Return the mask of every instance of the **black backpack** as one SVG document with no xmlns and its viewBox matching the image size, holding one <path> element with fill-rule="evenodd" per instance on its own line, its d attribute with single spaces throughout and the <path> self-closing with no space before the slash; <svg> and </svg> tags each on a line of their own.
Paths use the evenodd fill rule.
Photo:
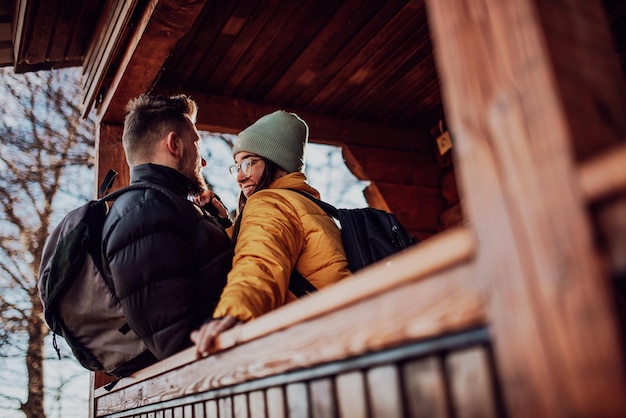
<svg viewBox="0 0 626 418">
<path fill-rule="evenodd" d="M 38 286 L 46 321 L 53 333 L 53 344 L 57 354 L 61 358 L 56 339 L 57 335 L 63 336 L 79 363 L 87 369 L 123 376 L 120 367 L 131 360 L 136 364 L 156 362 L 142 340 L 129 327 L 112 285 L 103 272 L 102 230 L 108 211 L 107 202 L 112 201 L 129 190 L 152 189 L 165 194 L 183 214 L 183 199 L 162 187 L 148 183 L 136 183 L 115 191 L 100 199 L 90 201 L 68 213 L 47 238 L 43 251 L 38 280 Z M 102 195 L 109 190 L 117 173 L 110 173 L 101 190 Z"/>
<path fill-rule="evenodd" d="M 347 256 L 349 268 L 353 273 L 371 264 L 417 243 L 418 239 L 410 235 L 398 220 L 394 214 L 373 208 L 347 209 L 338 209 L 331 205 L 316 198 L 305 192 L 293 189 L 289 189 L 302 195 L 314 202 L 328 214 L 339 222 L 343 246 Z M 289 287 L 290 291 L 299 297 L 317 290 L 311 283 L 298 272 L 294 270 L 291 276 Z"/>
</svg>

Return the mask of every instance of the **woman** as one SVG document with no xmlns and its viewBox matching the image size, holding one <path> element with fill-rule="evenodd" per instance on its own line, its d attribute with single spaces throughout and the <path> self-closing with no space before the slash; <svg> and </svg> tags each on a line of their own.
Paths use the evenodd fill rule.
<svg viewBox="0 0 626 418">
<path fill-rule="evenodd" d="M 339 229 L 331 218 L 313 202 L 290 189 L 300 190 L 319 198 L 319 192 L 307 184 L 303 171 L 304 161 L 304 149 L 308 139 L 308 125 L 295 114 L 282 111 L 277 111 L 263 117 L 240 133 L 233 149 L 235 164 L 229 168 L 241 188 L 237 217 L 233 229 L 235 252 L 232 269 L 228 276 L 228 281 L 213 315 L 215 319 L 206 323 L 190 336 L 196 344 L 198 356 L 207 355 L 219 333 L 241 322 L 246 322 L 296 299 L 295 295 L 289 291 L 289 280 L 294 268 L 319 290 L 350 275 Z"/>
</svg>

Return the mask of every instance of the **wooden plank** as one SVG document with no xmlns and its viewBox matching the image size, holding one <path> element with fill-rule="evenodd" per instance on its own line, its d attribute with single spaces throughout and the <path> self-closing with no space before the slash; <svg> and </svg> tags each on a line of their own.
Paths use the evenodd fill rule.
<svg viewBox="0 0 626 418">
<path fill-rule="evenodd" d="M 292 63 L 285 72 L 272 87 L 265 97 L 265 101 L 271 103 L 281 102 L 290 103 L 304 90 L 310 86 L 319 71 L 338 58 L 338 54 L 345 43 L 351 38 L 378 12 L 383 5 L 377 2 L 368 2 L 364 4 L 356 1 L 348 1 L 343 3 L 323 26 L 313 39 Z"/>
<path fill-rule="evenodd" d="M 307 384 L 302 382 L 287 384 L 286 389 L 287 416 L 290 418 L 310 418 L 310 409 Z"/>
<path fill-rule="evenodd" d="M 323 378 L 321 379 L 317 379 L 310 382 L 309 387 L 311 400 L 312 418 L 337 418 L 337 408 L 333 381 L 329 378 Z"/>
<path fill-rule="evenodd" d="M 308 63 L 307 71 L 314 73 L 316 76 L 316 84 L 322 86 L 328 85 L 332 79 L 337 73 L 351 62 L 363 47 L 381 31 L 384 27 L 398 12 L 405 4 L 405 0 L 399 0 L 395 1 L 387 1 L 381 5 L 375 4 L 381 8 L 363 24 L 359 31 L 354 34 L 336 54 L 331 61 L 327 61 L 323 53 L 317 59 L 313 60 Z M 307 107 L 319 91 L 316 89 L 310 89 L 306 88 L 301 90 L 299 97 L 294 101 L 294 106 L 299 107 Z M 368 2 L 367 6 L 374 5 L 374 2 Z M 352 25 L 352 20 L 348 20 L 349 24 Z"/>
<path fill-rule="evenodd" d="M 454 170 L 451 169 L 444 172 L 441 177 L 441 188 L 442 194 L 447 204 L 452 205 L 457 204 L 460 200 L 456 180 L 456 176 Z"/>
<path fill-rule="evenodd" d="M 370 57 L 385 48 L 386 39 L 392 38 L 397 28 L 398 22 L 410 15 L 416 10 L 423 6 L 423 0 L 413 0 L 407 2 L 405 6 L 381 29 L 378 31 L 376 36 L 372 36 L 368 38 L 368 43 L 354 56 L 350 59 L 332 79 L 321 92 L 314 97 L 309 104 L 309 107 L 317 110 L 327 110 L 327 103 L 331 97 L 348 97 L 351 93 L 360 91 L 362 88 L 362 82 L 367 73 L 361 70 L 366 64 Z"/>
<path fill-rule="evenodd" d="M 226 397 L 219 398 L 217 402 L 218 410 L 218 414 L 219 418 L 233 418 L 233 404 L 232 397 L 228 396 L 224 396 Z"/>
<path fill-rule="evenodd" d="M 257 69 L 267 65 L 271 66 L 273 61 L 267 59 L 272 52 L 273 45 L 277 37 L 281 36 L 281 23 L 277 24 L 276 19 L 272 12 L 263 25 L 263 29 L 257 33 L 248 47 L 248 52 L 243 59 L 239 61 L 236 71 L 231 74 L 226 85 L 223 94 L 231 97 L 238 97 L 247 96 L 246 92 L 250 91 L 258 80 Z M 280 10 L 280 15 L 285 19 L 289 19 L 296 6 L 292 1 L 286 0 L 277 0 L 279 4 L 271 9 L 273 11 Z M 266 1 L 260 7 L 272 6 L 273 4 Z M 253 76 L 255 80 L 250 80 Z"/>
<path fill-rule="evenodd" d="M 130 180 L 130 171 L 127 164 L 122 144 L 122 140 L 123 126 L 119 125 L 105 124 L 100 124 L 96 134 L 96 156 L 95 169 L 97 174 L 96 189 L 98 188 L 104 179 L 109 169 L 117 170 L 118 174 L 113 190 L 117 189 L 129 184 Z"/>
<path fill-rule="evenodd" d="M 385 40 L 384 45 L 373 53 L 358 69 L 359 83 L 354 83 L 353 79 L 343 88 L 352 87 L 338 94 L 341 100 L 334 100 L 331 109 L 341 114 L 351 116 L 348 110 L 363 106 L 367 110 L 370 103 L 377 100 L 387 103 L 386 97 L 395 97 L 390 93 L 396 83 L 401 82 L 414 70 L 416 65 L 422 61 L 420 57 L 425 57 L 429 51 L 428 28 L 426 24 L 418 25 L 417 22 L 426 22 L 424 3 L 414 8 L 404 8 L 394 19 L 394 29 Z"/>
<path fill-rule="evenodd" d="M 450 354 L 446 359 L 446 369 L 449 376 L 455 416 L 461 418 L 479 417 L 484 418 L 493 418 L 497 416 L 494 393 L 494 386 L 490 376 L 491 372 L 488 359 L 484 348 L 473 348 Z"/>
<path fill-rule="evenodd" d="M 97 26 L 98 30 L 94 35 L 91 45 L 87 53 L 84 65 L 85 76 L 83 80 L 83 91 L 82 100 L 83 116 L 86 116 L 91 109 L 101 88 L 108 70 L 118 52 L 121 43 L 126 36 L 130 26 L 130 21 L 137 5 L 137 1 L 108 0 L 106 4 L 100 21 Z"/>
<path fill-rule="evenodd" d="M 24 49 L 28 53 L 16 54 L 18 60 L 15 66 L 16 72 L 23 72 L 29 62 L 38 63 L 45 62 L 47 55 L 50 40 L 53 39 L 54 23 L 57 20 L 58 8 L 53 2 L 47 2 L 39 0 L 24 1 L 26 9 L 24 12 L 26 17 L 23 28 L 27 30 L 33 26 L 35 22 L 46 22 L 39 28 L 37 37 L 33 37 L 30 30 L 22 35 L 19 46 Z M 19 60 L 19 57 L 24 57 L 24 60 Z M 44 16 L 49 17 L 50 20 L 45 19 Z"/>
<path fill-rule="evenodd" d="M 554 69 L 555 82 L 561 95 L 562 110 L 566 116 L 572 148 L 577 160 L 581 161 L 626 141 L 626 83 L 616 55 L 605 12 L 600 1 L 563 0 L 552 2 L 534 1 L 538 17 L 543 25 L 545 45 Z"/>
<path fill-rule="evenodd" d="M 530 0 L 469 2 L 462 0 L 428 0 L 427 5 L 450 129 L 454 134 L 458 165 L 467 213 L 481 247 L 476 267 L 485 293 L 490 295 L 489 308 L 495 355 L 504 393 L 506 408 L 511 417 L 626 416 L 626 384 L 623 351 L 605 274 L 596 257 L 590 222 L 580 192 L 573 155 L 586 155 L 615 141 L 617 134 L 624 139 L 624 82 L 605 66 L 609 58 L 595 55 L 590 49 L 605 50 L 605 24 L 598 1 L 564 0 L 549 2 Z M 571 148 L 580 142 L 594 143 L 576 150 Z M 615 119 L 616 112 L 621 115 L 621 122 Z M 607 91 L 614 83 L 616 90 Z"/>
<path fill-rule="evenodd" d="M 444 201 L 439 188 L 431 188 L 394 184 L 377 181 L 376 186 L 386 203 L 390 211 L 394 213 L 403 225 L 410 230 L 414 230 L 436 232 L 440 230 L 439 217 L 446 207 L 445 201 Z M 368 203 L 373 206 L 369 201 Z"/>
<path fill-rule="evenodd" d="M 249 414 L 248 407 L 248 396 L 245 394 L 240 394 L 233 396 L 233 418 L 248 418 Z"/>
<path fill-rule="evenodd" d="M 266 394 L 266 399 L 268 416 L 274 418 L 287 418 L 285 407 L 284 393 L 282 387 L 276 387 L 267 389 Z"/>
<path fill-rule="evenodd" d="M 267 417 L 266 413 L 265 394 L 263 390 L 258 390 L 250 393 L 249 398 L 250 418 L 265 418 Z"/>
<path fill-rule="evenodd" d="M 343 119 L 289 108 L 281 108 L 285 110 L 295 112 L 306 121 L 310 129 L 310 142 L 334 145 L 347 145 L 372 146 L 387 149 L 395 149 L 423 153 L 432 152 L 432 139 L 428 133 L 420 130 L 379 125 L 374 123 Z M 197 129 L 211 132 L 230 133 L 237 134 L 261 117 L 278 109 L 276 106 L 257 104 L 242 100 L 211 95 L 207 95 L 183 90 L 155 89 L 155 93 L 168 95 L 175 93 L 186 93 L 193 97 L 199 108 L 197 119 Z"/>
<path fill-rule="evenodd" d="M 190 30 L 181 40 L 179 44 L 172 52 L 172 57 L 160 80 L 166 85 L 179 89 L 188 79 L 197 81 L 196 72 L 201 70 L 201 65 L 206 56 L 212 56 L 216 62 L 218 57 L 208 46 L 213 45 L 224 29 L 229 19 L 239 2 L 231 1 L 227 2 L 208 2 L 200 13 L 194 24 L 190 26 Z M 206 54 L 188 54 L 189 51 L 206 49 Z"/>
<path fill-rule="evenodd" d="M 97 113 L 99 120 L 118 122 L 123 119 L 126 104 L 131 99 L 146 91 L 152 86 L 159 74 L 162 67 L 179 41 L 187 32 L 203 8 L 207 0 L 200 0 L 191 2 L 184 0 L 151 0 L 136 27 L 118 66 Z"/>
<path fill-rule="evenodd" d="M 201 402 L 202 403 L 197 403 L 193 405 L 193 417 L 196 418 L 205 418 L 205 404 Z"/>
<path fill-rule="evenodd" d="M 218 408 L 218 404 L 216 400 L 210 400 L 205 403 L 205 407 L 206 417 L 209 418 L 221 418 L 219 417 Z"/>
<path fill-rule="evenodd" d="M 439 188 L 440 170 L 432 157 L 432 151 L 425 153 L 412 152 L 407 150 L 387 149 L 373 146 L 367 147 L 355 145 L 350 145 L 343 148 L 344 157 L 350 170 L 361 180 L 370 180 L 380 182 Z M 358 168 L 352 167 L 358 163 Z M 387 138 L 381 138 L 384 142 Z"/>
<path fill-rule="evenodd" d="M 112 413 L 137 406 L 163 401 L 260 378 L 385 349 L 450 332 L 465 330 L 485 323 L 482 297 L 474 291 L 475 284 L 467 278 L 475 273 L 471 265 L 464 265 L 440 274 L 431 275 L 428 280 L 411 282 L 341 309 L 279 331 L 280 326 L 267 336 L 251 341 L 243 337 L 247 327 L 253 327 L 263 320 L 269 320 L 269 314 L 221 335 L 218 343 L 222 345 L 227 337 L 249 341 L 225 351 L 194 362 L 195 352 L 189 349 L 121 381 L 111 392 L 96 394 L 96 408 L 99 414 Z M 331 293 L 331 288 L 274 311 L 274 317 L 291 317 L 292 308 L 297 308 L 309 301 L 320 306 Z M 376 279 L 383 282 L 394 276 L 382 273 Z M 189 364 L 176 368 L 182 361 Z M 268 415 L 273 416 L 269 411 L 269 397 L 268 393 Z"/>
<path fill-rule="evenodd" d="M 579 181 L 583 196 L 590 202 L 605 198 L 617 193 L 626 191 L 626 144 L 610 149 L 599 155 L 581 164 L 578 170 Z"/>
<path fill-rule="evenodd" d="M 195 70 L 191 79 L 191 84 L 206 83 L 207 79 L 210 83 L 203 88 L 209 89 L 203 91 L 221 91 L 221 86 L 218 81 L 217 85 L 212 83 L 214 73 L 224 71 L 222 68 L 222 63 L 230 68 L 232 64 L 231 56 L 231 49 L 236 38 L 249 19 L 254 21 L 256 19 L 251 19 L 257 6 L 258 0 L 239 2 L 234 10 L 226 15 L 228 19 L 224 21 L 220 17 L 220 23 L 224 22 L 221 30 L 215 37 L 211 44 L 211 48 L 204 56 Z M 220 15 L 223 15 L 224 10 L 220 6 L 219 11 Z"/>
<path fill-rule="evenodd" d="M 81 15 L 86 5 L 81 2 L 66 1 L 56 5 L 57 13 L 56 20 L 53 29 L 52 36 L 47 37 L 48 42 L 46 54 L 47 58 L 54 61 L 58 59 L 82 59 L 82 50 L 78 56 L 71 57 L 68 53 L 68 47 L 71 43 L 73 28 L 81 26 L 77 22 Z M 49 22 L 53 21 L 51 14 L 45 15 Z M 94 2 L 90 2 L 93 8 Z"/>
<path fill-rule="evenodd" d="M 369 395 L 369 416 L 373 418 L 392 418 L 394 417 L 401 418 L 406 416 L 402 404 L 400 379 L 396 365 L 386 365 L 373 368 L 366 372 L 367 391 Z"/>
<path fill-rule="evenodd" d="M 80 23 L 75 26 L 71 35 L 73 40 L 67 46 L 67 51 L 65 51 L 68 57 L 73 57 L 80 58 L 83 65 L 85 63 L 85 59 L 89 46 L 89 42 L 93 33 L 93 29 L 97 24 L 98 16 L 101 14 L 104 7 L 103 2 L 81 2 L 81 6 L 80 13 L 76 19 Z"/>
<path fill-rule="evenodd" d="M 320 1 L 316 2 L 300 2 L 287 14 L 287 7 L 278 8 L 265 32 L 276 32 L 269 47 L 262 56 L 261 65 L 250 72 L 236 93 L 244 91 L 247 98 L 254 102 L 261 101 L 266 102 L 265 98 L 269 90 L 286 71 L 288 67 L 311 41 L 323 25 L 339 6 L 341 2 L 331 1 Z"/>
<path fill-rule="evenodd" d="M 308 47 L 308 42 L 317 35 L 318 30 L 325 22 L 328 15 L 333 13 L 338 6 L 337 2 L 321 2 L 311 7 L 305 3 L 300 3 L 299 7 L 291 9 L 284 3 L 280 5 L 262 2 L 258 9 L 260 14 L 268 13 L 267 8 L 271 9 L 271 20 L 263 26 L 262 30 L 253 30 L 257 34 L 241 36 L 248 47 L 245 51 L 239 48 L 239 52 L 245 55 L 254 56 L 259 55 L 252 42 L 265 43 L 269 47 L 263 56 L 257 57 L 266 62 L 264 66 L 250 67 L 246 59 L 242 59 L 242 66 L 237 68 L 237 72 L 246 73 L 246 78 L 237 77 L 237 81 L 228 83 L 224 90 L 225 94 L 230 94 L 239 89 L 241 83 L 248 83 L 250 78 L 258 77 L 258 73 L 267 68 L 267 73 L 259 79 L 260 83 L 250 84 L 253 88 L 244 90 L 252 93 L 252 97 L 260 97 L 265 95 L 264 102 L 269 103 L 277 103 L 264 93 L 253 91 L 266 83 L 268 84 L 262 88 L 266 91 L 289 73 L 288 65 Z M 221 91 L 220 78 L 218 77 L 210 84 L 209 89 Z M 257 26 L 256 17 L 246 22 Z M 268 76 L 275 73 L 281 77 L 273 80 Z M 286 96 L 280 99 L 284 103 L 288 102 Z M 297 33 L 293 36 L 283 36 L 287 33 Z M 235 71 L 225 73 L 229 76 L 233 75 Z M 269 35 L 271 42 L 265 37 Z M 250 69 L 250 73 L 243 69 Z M 307 23 L 302 23 L 303 19 Z"/>
<path fill-rule="evenodd" d="M 428 358 L 411 361 L 404 365 L 402 369 L 402 374 L 404 385 L 404 397 L 406 401 L 407 411 L 407 416 L 414 418 L 449 418 L 447 403 L 446 386 L 441 364 L 437 357 L 430 357 Z"/>
<path fill-rule="evenodd" d="M 368 404 L 366 390 L 363 376 L 361 372 L 356 371 L 339 375 L 336 379 L 337 400 L 340 417 L 361 418 L 368 418 Z"/>
<path fill-rule="evenodd" d="M 461 206 L 458 202 L 457 204 L 447 209 L 440 214 L 439 218 L 439 222 L 442 229 L 446 229 L 451 227 L 458 226 L 462 225 L 464 218 Z"/>
<path fill-rule="evenodd" d="M 280 4 L 280 0 L 271 0 L 273 1 L 249 2 L 242 3 L 249 9 L 237 9 L 231 18 L 241 23 L 237 26 L 238 31 L 228 30 L 228 36 L 233 40 L 220 52 L 213 46 L 202 63 L 208 61 L 209 67 L 201 66 L 203 72 L 199 79 L 207 80 L 205 91 L 220 91 L 228 96 L 238 85 L 229 84 L 228 80 L 239 68 L 239 64 L 245 61 L 248 55 L 254 55 L 254 50 L 250 50 L 250 46 L 266 25 L 268 20 Z M 214 56 L 220 56 L 219 60 L 215 60 Z"/>
<path fill-rule="evenodd" d="M 423 120 L 427 123 L 434 123 L 443 117 L 438 79 L 429 36 L 427 36 L 426 41 L 419 44 L 420 48 L 404 65 L 406 69 L 406 77 L 399 73 L 395 83 L 390 85 L 385 100 L 371 101 L 369 107 L 373 114 L 392 111 L 400 120 L 411 120 L 414 116 L 416 107 L 424 115 Z M 389 109 L 384 105 L 388 103 Z"/>
</svg>

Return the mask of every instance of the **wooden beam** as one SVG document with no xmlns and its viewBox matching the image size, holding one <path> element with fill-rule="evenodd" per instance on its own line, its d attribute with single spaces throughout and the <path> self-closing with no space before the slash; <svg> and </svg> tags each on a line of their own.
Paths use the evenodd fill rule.
<svg viewBox="0 0 626 418">
<path fill-rule="evenodd" d="M 18 73 L 17 69 L 20 63 L 17 62 L 19 57 L 24 55 L 24 49 L 26 48 L 27 38 L 27 30 L 32 13 L 33 5 L 34 0 L 22 0 L 15 3 L 16 10 L 15 11 L 15 16 L 13 22 L 14 27 L 13 30 L 13 60 L 16 71 Z"/>
<path fill-rule="evenodd" d="M 113 190 L 115 190 L 129 184 L 130 178 L 129 168 L 126 162 L 125 155 L 122 144 L 122 139 L 123 125 L 100 124 L 97 132 L 96 143 L 96 187 L 99 187 L 110 168 L 116 170 L 118 173 Z"/>
<path fill-rule="evenodd" d="M 137 0 L 126 1 L 116 0 L 107 0 L 104 6 L 90 44 L 86 53 L 84 61 L 83 93 L 81 102 L 83 117 L 87 115 L 96 101 L 108 71 L 117 54 L 125 37 L 127 36 L 133 14 L 137 5 Z"/>
<path fill-rule="evenodd" d="M 269 105 L 260 105 L 237 99 L 209 95 L 188 91 L 182 91 L 196 101 L 198 105 L 198 118 L 197 123 L 198 129 L 212 132 L 236 134 L 255 122 L 260 117 L 279 109 L 295 112 L 306 121 L 310 129 L 310 138 L 311 142 L 335 145 L 354 145 L 413 151 L 421 153 L 428 153 L 432 148 L 432 140 L 427 132 L 416 129 L 387 126 L 352 120 L 345 120 L 333 117 L 292 109 L 287 109 Z M 168 95 L 182 93 L 178 90 L 172 91 L 164 89 L 159 89 L 156 93 Z"/>
<path fill-rule="evenodd" d="M 310 296 L 271 312 L 253 321 L 237 327 L 224 333 L 218 338 L 216 351 L 220 351 L 273 334 L 280 330 L 314 319 L 384 293 L 397 287 L 424 279 L 428 276 L 456 268 L 470 260 L 474 254 L 474 243 L 472 235 L 467 229 L 457 228 L 439 234 L 417 246 L 400 253 L 360 271 L 352 277 Z M 195 352 L 193 348 L 175 355 L 128 378 L 122 379 L 114 390 L 120 389 L 189 363 L 195 361 Z M 475 284 L 467 279 L 467 272 L 458 277 L 471 288 Z M 426 326 L 429 334 L 436 335 L 437 323 L 431 323 L 432 327 Z M 403 292 L 410 296 L 411 303 L 416 304 L 415 296 L 421 293 Z M 441 286 L 436 279 L 432 277 L 430 286 Z M 367 306 L 366 309 L 378 315 L 379 311 Z M 101 387 L 95 397 L 100 396 L 106 392 Z M 421 323 L 427 325 L 430 321 L 422 318 Z M 456 314 L 448 314 L 448 318 L 454 318 Z M 361 322 L 361 317 L 357 315 L 353 317 Z M 399 327 L 402 321 L 396 321 Z M 198 365 L 199 371 L 204 369 Z"/>
<path fill-rule="evenodd" d="M 552 58 L 551 63 L 554 73 L 554 83 L 559 89 L 563 110 L 566 114 L 573 153 L 578 163 L 626 141 L 626 84 L 615 49 L 603 3 L 608 3 L 598 0 L 561 0 L 559 1 L 537 1 L 533 2 L 537 10 L 537 18 L 541 21 L 545 33 L 544 38 L 547 51 Z"/>
<path fill-rule="evenodd" d="M 122 55 L 111 82 L 107 88 L 97 112 L 100 121 L 118 123 L 123 119 L 127 102 L 131 99 L 149 90 L 156 82 L 163 66 L 177 44 L 193 24 L 208 0 L 150 0 L 143 12 Z"/>
<path fill-rule="evenodd" d="M 392 183 L 428 187 L 439 187 L 441 173 L 433 157 L 433 141 L 429 139 L 432 148 L 428 153 L 412 152 L 405 150 L 390 149 L 377 147 L 366 147 L 354 145 L 344 147 L 343 152 L 346 163 L 360 180 L 371 180 Z"/>
<path fill-rule="evenodd" d="M 582 164 L 579 169 L 580 185 L 583 194 L 588 201 L 592 202 L 620 192 L 626 194 L 626 144 L 609 150 Z"/>
<path fill-rule="evenodd" d="M 430 188 L 415 186 L 400 185 L 378 181 L 375 186 L 384 198 L 390 211 L 396 215 L 405 228 L 412 230 L 416 230 L 433 233 L 439 231 L 439 215 L 445 210 L 446 206 L 439 188 Z"/>
<path fill-rule="evenodd" d="M 609 40 L 600 1 L 578 0 L 543 1 L 539 0 L 482 1 L 460 0 L 427 0 L 427 4 L 448 123 L 454 135 L 457 169 L 468 217 L 478 241 L 477 276 L 489 297 L 490 332 L 509 417 L 626 416 L 624 360 L 613 300 L 610 293 L 607 275 L 596 256 L 589 218 L 580 188 L 574 156 L 590 155 L 623 137 L 625 89 L 605 54 Z M 584 131 L 590 146 L 580 147 L 579 127 L 588 124 Z M 622 115 L 622 121 L 617 121 L 614 115 Z"/>
</svg>

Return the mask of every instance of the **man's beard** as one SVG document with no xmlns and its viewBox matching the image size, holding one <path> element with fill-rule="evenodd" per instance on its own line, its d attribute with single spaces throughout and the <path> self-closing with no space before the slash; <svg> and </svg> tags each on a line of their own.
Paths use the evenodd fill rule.
<svg viewBox="0 0 626 418">
<path fill-rule="evenodd" d="M 178 170 L 182 173 L 188 178 L 190 185 L 190 193 L 195 194 L 200 193 L 208 189 L 207 184 L 201 172 L 201 170 L 197 170 L 194 166 L 196 164 L 190 164 L 186 167 L 187 163 L 184 161 L 180 161 L 179 164 Z"/>
<path fill-rule="evenodd" d="M 194 175 L 190 177 L 189 176 L 190 184 L 190 189 L 191 193 L 195 194 L 200 193 L 208 189 L 208 187 L 204 178 L 201 173 L 194 173 Z"/>
</svg>

